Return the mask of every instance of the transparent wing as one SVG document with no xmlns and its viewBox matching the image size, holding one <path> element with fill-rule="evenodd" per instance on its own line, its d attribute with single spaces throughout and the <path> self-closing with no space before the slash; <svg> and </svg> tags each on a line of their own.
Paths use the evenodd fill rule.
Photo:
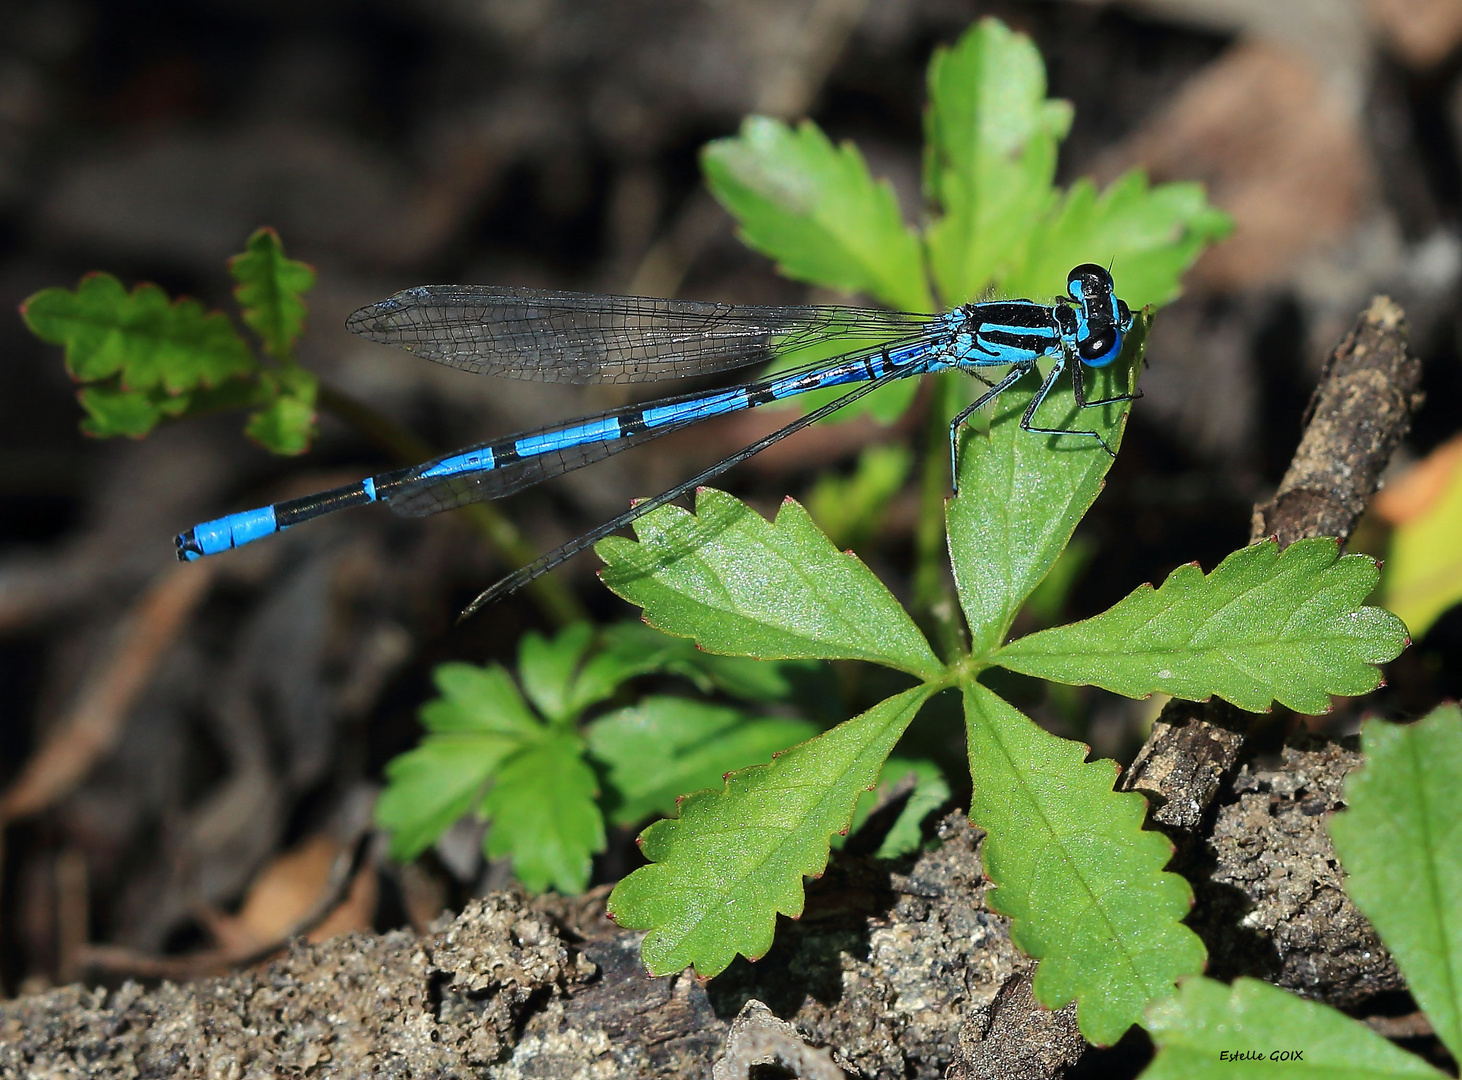
<svg viewBox="0 0 1462 1080">
<path fill-rule="evenodd" d="M 904 337 L 931 322 L 929 315 L 832 306 L 772 307 L 602 295 L 492 286 L 442 285 L 412 288 L 354 313 L 346 322 L 349 329 L 373 341 L 394 345 L 427 359 L 467 371 L 535 381 L 576 383 L 653 381 L 722 371 L 763 363 L 791 351 L 838 337 L 854 337 L 860 344 Z"/>
</svg>

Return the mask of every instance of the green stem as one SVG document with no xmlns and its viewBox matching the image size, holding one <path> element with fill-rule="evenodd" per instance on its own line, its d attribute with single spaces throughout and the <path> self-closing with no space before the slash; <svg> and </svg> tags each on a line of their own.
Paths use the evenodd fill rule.
<svg viewBox="0 0 1462 1080">
<path fill-rule="evenodd" d="M 946 661 L 952 662 L 968 650 L 947 566 L 945 535 L 945 502 L 950 489 L 948 427 L 952 413 L 953 373 L 934 376 L 929 412 L 926 449 L 921 482 L 919 519 L 915 536 L 915 570 L 913 578 L 913 602 L 916 614 L 933 629 L 936 647 Z"/>
<path fill-rule="evenodd" d="M 417 435 L 364 403 L 321 381 L 317 396 L 318 407 L 337 417 L 401 463 L 416 463 L 436 456 L 436 452 Z M 539 554 L 507 517 L 488 505 L 476 503 L 462 509 L 494 550 L 507 562 L 516 565 L 528 564 Z M 547 575 L 535 579 L 525 589 L 546 616 L 559 627 L 585 619 L 586 612 L 571 591 L 555 576 Z"/>
</svg>

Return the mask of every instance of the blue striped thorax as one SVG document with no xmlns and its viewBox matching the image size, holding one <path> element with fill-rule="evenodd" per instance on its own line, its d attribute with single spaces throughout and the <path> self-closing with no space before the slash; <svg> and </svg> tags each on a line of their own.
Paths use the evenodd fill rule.
<svg viewBox="0 0 1462 1080">
<path fill-rule="evenodd" d="M 947 334 L 941 348 L 955 365 L 984 366 L 1028 363 L 1032 358 L 1060 353 L 1080 359 L 1086 366 L 1096 368 L 1108 365 L 1120 354 L 1125 333 L 1131 326 L 1132 316 L 1126 304 L 1114 296 L 1114 284 L 1109 272 L 1096 264 L 1085 264 L 1074 269 L 1068 277 L 1068 295 L 1048 305 L 1024 299 L 973 303 L 954 309 L 940 319 Z"/>
</svg>

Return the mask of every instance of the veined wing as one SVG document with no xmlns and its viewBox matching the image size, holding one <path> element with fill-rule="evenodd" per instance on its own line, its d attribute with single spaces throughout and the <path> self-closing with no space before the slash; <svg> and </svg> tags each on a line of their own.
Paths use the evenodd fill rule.
<svg viewBox="0 0 1462 1080">
<path fill-rule="evenodd" d="M 649 381 L 717 372 L 768 362 L 785 353 L 834 338 L 852 337 L 855 346 L 906 338 L 929 326 L 935 316 L 836 306 L 760 306 L 603 295 L 495 286 L 442 285 L 411 288 L 352 314 L 347 328 L 373 341 L 394 345 L 427 359 L 467 371 L 535 381 L 575 383 L 621 383 Z"/>
</svg>

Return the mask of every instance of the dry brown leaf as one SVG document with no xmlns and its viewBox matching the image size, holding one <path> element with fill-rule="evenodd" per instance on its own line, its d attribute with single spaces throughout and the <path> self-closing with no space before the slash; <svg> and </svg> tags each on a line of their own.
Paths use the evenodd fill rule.
<svg viewBox="0 0 1462 1080">
<path fill-rule="evenodd" d="M 1354 114 L 1304 57 L 1260 41 L 1238 44 L 1191 80 L 1103 163 L 1102 173 L 1110 177 L 1132 165 L 1144 166 L 1156 180 L 1200 180 L 1208 186 L 1209 199 L 1235 217 L 1234 236 L 1205 253 L 1188 280 L 1223 288 L 1250 288 L 1281 280 L 1301 257 L 1345 234 L 1356 222 L 1372 186 L 1370 160 Z"/>
<path fill-rule="evenodd" d="M 1377 515 L 1393 526 L 1402 524 L 1425 513 L 1446 490 L 1457 469 L 1462 466 L 1462 434 L 1438 447 L 1396 480 L 1388 483 L 1373 499 L 1372 508 Z"/>
<path fill-rule="evenodd" d="M 209 911 L 203 915 L 221 950 L 230 955 L 243 955 L 286 938 L 316 909 L 330 883 L 332 872 L 344 851 L 338 841 L 326 834 L 317 834 L 270 861 L 253 879 L 237 914 Z M 358 871 L 344 900 L 307 935 L 315 942 L 350 930 L 369 930 L 375 914 L 377 887 L 373 865 L 368 861 Z"/>
</svg>

